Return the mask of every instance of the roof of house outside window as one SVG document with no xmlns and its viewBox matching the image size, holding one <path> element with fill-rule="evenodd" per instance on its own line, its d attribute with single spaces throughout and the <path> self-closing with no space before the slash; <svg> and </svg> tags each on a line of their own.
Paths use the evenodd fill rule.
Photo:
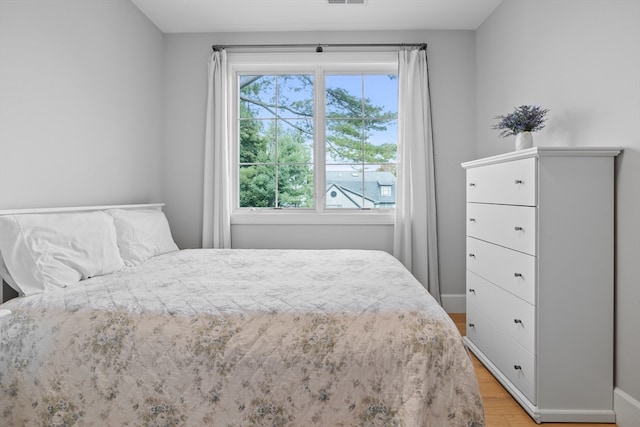
<svg viewBox="0 0 640 427">
<path fill-rule="evenodd" d="M 345 207 L 369 207 L 367 206 L 362 206 L 362 195 L 365 199 L 365 205 L 372 205 L 375 207 L 395 207 L 395 189 L 396 178 L 391 172 L 385 171 L 368 171 L 364 172 L 364 182 L 362 172 L 348 171 L 326 171 L 326 190 L 328 193 L 328 204 L 331 189 L 341 191 L 345 197 L 352 201 L 355 206 L 342 206 Z M 387 196 L 382 195 L 381 188 L 385 186 L 390 187 L 390 191 Z"/>
</svg>

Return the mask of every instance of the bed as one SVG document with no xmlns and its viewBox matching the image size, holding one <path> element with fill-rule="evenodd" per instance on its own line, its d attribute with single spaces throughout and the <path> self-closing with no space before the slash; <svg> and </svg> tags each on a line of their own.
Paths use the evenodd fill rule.
<svg viewBox="0 0 640 427">
<path fill-rule="evenodd" d="M 138 426 L 484 426 L 483 408 L 472 363 L 454 323 L 415 278 L 393 256 L 381 251 L 343 250 L 272 250 L 208 249 L 178 250 L 170 236 L 167 220 L 157 206 L 135 206 L 76 211 L 0 215 L 0 273 L 23 295 L 0 306 L 8 314 L 0 317 L 0 425 Z M 88 227 L 93 243 L 84 248 L 75 235 Z M 100 258 L 97 266 L 83 264 L 88 256 Z M 29 268 L 38 270 L 40 281 L 26 276 Z M 107 225 L 100 232 L 92 221 L 99 217 Z M 120 259 L 104 249 L 114 243 Z M 78 217 L 99 213 L 86 224 Z M 59 249 L 57 240 L 74 241 Z M 24 261 L 25 252 L 37 260 Z"/>
</svg>

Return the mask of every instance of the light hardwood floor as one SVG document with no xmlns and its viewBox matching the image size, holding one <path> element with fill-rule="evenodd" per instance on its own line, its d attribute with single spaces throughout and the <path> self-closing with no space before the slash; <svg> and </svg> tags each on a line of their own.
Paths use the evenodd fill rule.
<svg viewBox="0 0 640 427">
<path fill-rule="evenodd" d="M 471 354 L 479 384 L 485 410 L 485 415 L 486 427 L 529 427 L 538 426 L 502 386 L 472 353 Z M 542 423 L 541 427 L 616 427 L 616 424 L 595 424 L 567 423 Z M 466 330 L 466 316 L 463 312 L 462 314 L 450 314 L 461 333 L 464 335 Z"/>
</svg>

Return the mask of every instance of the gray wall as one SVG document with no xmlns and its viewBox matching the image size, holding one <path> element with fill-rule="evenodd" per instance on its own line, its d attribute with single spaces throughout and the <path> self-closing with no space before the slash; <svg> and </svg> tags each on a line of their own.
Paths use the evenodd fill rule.
<svg viewBox="0 0 640 427">
<path fill-rule="evenodd" d="M 162 76 L 163 34 L 128 0 L 96 1 L 60 0 L 23 1 L 2 0 L 0 7 L 0 209 L 105 204 L 137 203 L 162 200 L 161 162 Z"/>
<path fill-rule="evenodd" d="M 624 394 L 640 402 L 640 284 L 638 265 L 640 254 L 640 117 L 640 2 L 633 0 L 506 0 L 477 30 L 477 140 L 479 157 L 513 150 L 513 138 L 502 140 L 492 128 L 494 116 L 510 112 L 515 105 L 538 104 L 551 109 L 547 128 L 534 135 L 534 145 L 549 146 L 622 146 L 625 151 L 616 160 L 616 229 L 615 302 L 616 314 L 615 359 L 616 409 L 619 427 L 637 425 L 622 408 Z M 640 417 L 640 406 L 634 414 Z"/>
<path fill-rule="evenodd" d="M 427 42 L 433 113 L 440 245 L 440 257 L 441 293 L 446 294 L 464 295 L 464 184 L 464 175 L 459 163 L 475 156 L 475 33 L 471 31 L 416 31 L 410 32 L 306 33 L 275 33 L 165 34 L 165 111 L 164 124 L 165 144 L 164 183 L 166 210 L 178 245 L 183 248 L 199 247 L 201 243 L 203 154 L 206 95 L 206 67 L 212 44 L 271 43 L 326 43 Z M 283 226 L 232 225 L 232 243 L 234 247 L 287 248 L 327 247 L 376 249 L 392 251 L 393 225 L 359 226 L 351 232 L 342 232 L 346 228 L 325 225 Z"/>
</svg>

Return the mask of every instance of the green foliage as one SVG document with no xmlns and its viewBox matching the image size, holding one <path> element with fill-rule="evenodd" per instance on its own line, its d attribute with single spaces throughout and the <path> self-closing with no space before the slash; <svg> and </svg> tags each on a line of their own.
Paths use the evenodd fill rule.
<svg viewBox="0 0 640 427">
<path fill-rule="evenodd" d="M 313 174 L 311 162 L 311 154 L 304 144 L 304 133 L 294 129 L 277 129 L 274 121 L 266 121 L 270 127 L 265 131 L 263 122 L 255 120 L 241 120 L 240 124 L 241 142 L 240 159 L 241 163 L 240 172 L 240 207 L 312 207 L 313 199 Z M 278 186 L 276 190 L 276 173 Z M 277 151 L 273 148 L 277 143 Z"/>
<path fill-rule="evenodd" d="M 260 137 L 261 125 L 259 121 L 253 120 L 244 120 L 247 119 L 251 119 L 252 117 L 244 104 L 240 107 L 240 116 L 242 119 L 239 125 L 241 146 L 240 153 L 240 163 L 254 163 L 258 161 L 258 156 L 267 149 L 267 141 Z"/>
</svg>

